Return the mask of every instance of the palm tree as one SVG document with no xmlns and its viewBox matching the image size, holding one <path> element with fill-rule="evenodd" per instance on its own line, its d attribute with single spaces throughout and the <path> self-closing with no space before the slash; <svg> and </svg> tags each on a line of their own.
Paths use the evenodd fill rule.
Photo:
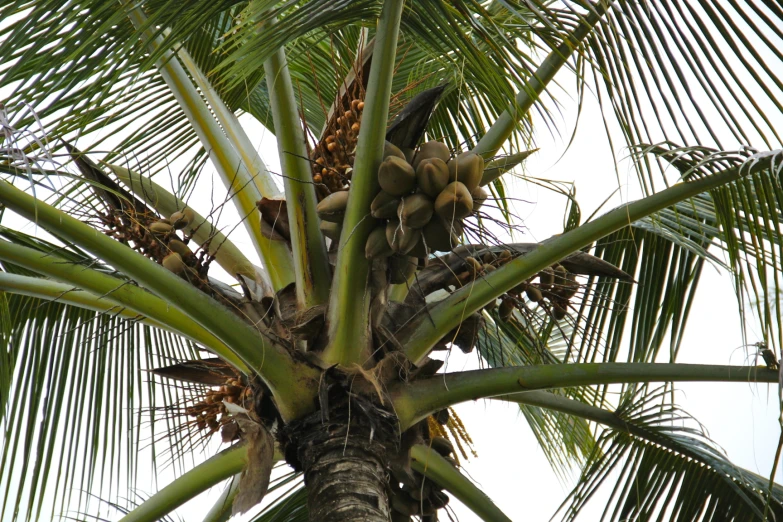
<svg viewBox="0 0 783 522">
<path fill-rule="evenodd" d="M 783 490 L 771 480 L 732 465 L 674 400 L 675 383 L 685 381 L 779 382 L 778 354 L 783 338 L 778 312 L 783 201 L 779 125 L 783 85 L 779 78 L 782 9 L 774 2 L 570 2 L 357 0 L 138 2 L 31 0 L 1 4 L 2 163 L 0 414 L 4 424 L 0 482 L 4 521 L 96 510 L 95 494 L 127 514 L 123 520 L 157 520 L 208 488 L 226 482 L 226 491 L 204 520 L 224 520 L 259 503 L 268 490 L 289 491 L 253 520 L 435 520 L 452 495 L 485 520 L 510 520 L 460 471 L 457 459 L 470 443 L 469 431 L 449 407 L 477 397 L 517 403 L 556 471 L 580 465 L 581 476 L 561 511 L 570 521 L 603 483 L 617 479 L 605 515 L 610 520 L 776 520 L 783 516 Z M 572 191 L 563 233 L 540 243 L 504 243 L 518 223 L 504 177 L 534 151 L 533 129 L 557 130 L 555 78 L 580 102 L 589 91 L 601 102 L 608 133 L 617 124 L 629 148 L 643 198 L 584 220 Z M 676 362 L 702 269 L 709 262 L 732 274 L 740 313 L 761 335 L 746 341 L 764 358 L 764 366 L 691 365 Z M 139 487 L 147 446 L 154 466 L 172 464 L 182 475 L 150 498 L 117 501 L 118 491 Z M 282 173 L 270 174 L 237 116 L 250 114 L 276 135 Z M 213 225 L 228 204 L 233 205 L 264 267 L 255 266 L 229 232 Z M 477 351 L 485 370 L 442 372 L 439 350 Z M 187 471 L 184 460 L 216 438 L 229 446 Z M 201 174 L 208 162 L 227 187 L 224 196 Z M 193 194 L 210 194 L 214 208 L 190 208 Z M 283 460 L 293 471 L 269 483 L 274 462 Z"/>
</svg>

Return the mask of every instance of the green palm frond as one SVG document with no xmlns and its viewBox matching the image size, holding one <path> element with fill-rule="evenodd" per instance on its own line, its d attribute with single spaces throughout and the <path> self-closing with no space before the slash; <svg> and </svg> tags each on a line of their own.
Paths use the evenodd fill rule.
<svg viewBox="0 0 783 522">
<path fill-rule="evenodd" d="M 614 2 L 604 22 L 587 42 L 585 53 L 603 111 L 614 116 L 628 145 L 666 141 L 724 149 L 747 145 L 774 149 L 782 143 L 778 116 L 783 106 L 783 81 L 767 57 L 781 58 L 781 33 L 776 20 L 783 16 L 783 11 L 774 3 L 704 0 L 685 4 L 668 0 L 661 2 Z M 646 193 L 654 192 L 660 180 L 649 162 L 637 162 L 640 185 Z"/>
<path fill-rule="evenodd" d="M 176 336 L 111 313 L 98 313 L 57 302 L 3 292 L 0 297 L 4 310 L 2 344 L 4 386 L 0 401 L 4 417 L 1 441 L 3 448 L 0 512 L 4 517 L 17 510 L 28 519 L 44 519 L 89 504 L 91 495 L 112 499 L 120 491 L 134 488 L 139 467 L 150 458 L 162 464 L 183 466 L 182 457 L 197 447 L 197 440 L 191 438 L 187 420 L 172 413 L 194 394 L 190 388 L 161 386 L 152 379 L 144 379 L 144 371 L 179 361 L 200 357 L 198 347 Z M 4 238 L 43 252 L 54 252 L 70 262 L 88 264 L 100 270 L 102 265 L 76 249 L 62 247 L 2 227 L 0 233 Z M 38 277 L 33 273 L 8 263 L 2 263 L 3 271 Z"/>
<path fill-rule="evenodd" d="M 537 364 L 560 364 L 561 360 L 553 347 L 563 346 L 559 330 L 552 328 L 554 321 L 549 320 L 549 328 L 524 327 L 530 321 L 535 321 L 539 324 L 548 322 L 546 314 L 527 317 L 518 316 L 512 321 L 501 321 L 495 310 L 491 314 L 493 321 L 488 321 L 479 333 L 477 348 L 482 359 L 491 367 L 517 366 Z M 582 419 L 556 411 L 520 403 L 520 410 L 553 469 L 564 480 L 571 475 L 574 466 L 582 466 L 595 447 L 595 437 L 588 423 Z M 568 397 L 594 404 L 600 400 L 591 388 L 568 388 L 554 393 L 561 393 Z M 531 338 L 530 332 L 538 332 L 538 336 Z"/>
<path fill-rule="evenodd" d="M 152 454 L 166 455 L 178 462 L 184 448 L 172 448 L 167 440 L 161 444 L 159 422 L 168 415 L 159 411 L 162 405 L 180 404 L 189 396 L 185 390 L 157 386 L 152 379 L 143 380 L 143 371 L 176 360 L 198 356 L 196 347 L 174 336 L 128 320 L 60 304 L 5 293 L 2 297 L 8 308 L 11 326 L 9 336 L 4 336 L 2 349 L 10 364 L 7 368 L 12 372 L 9 392 L 3 401 L 4 417 L 2 477 L 0 488 L 4 500 L 1 512 L 4 518 L 17 510 L 26 519 L 45 519 L 88 502 L 90 493 L 109 498 L 126 489 L 135 487 L 142 451 L 147 446 Z M 186 431 L 183 419 L 172 416 L 164 430 Z"/>
<path fill-rule="evenodd" d="M 594 493 L 603 485 L 612 481 L 611 477 L 619 475 L 601 520 L 624 521 L 667 519 L 682 521 L 737 521 L 770 520 L 764 517 L 765 508 L 769 509 L 767 515 L 779 519 L 783 514 L 783 489 L 776 483 L 770 493 L 768 480 L 732 465 L 688 414 L 669 404 L 669 390 L 661 389 L 627 394 L 614 415 L 628 425 L 627 431 L 607 430 L 600 436 L 595 450 L 577 485 L 562 506 L 564 520 L 574 520 Z"/>
</svg>

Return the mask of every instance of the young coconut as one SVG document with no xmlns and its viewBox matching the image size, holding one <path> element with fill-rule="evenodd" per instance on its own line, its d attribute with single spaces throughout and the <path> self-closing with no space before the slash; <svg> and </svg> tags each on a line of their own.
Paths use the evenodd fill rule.
<svg viewBox="0 0 783 522">
<path fill-rule="evenodd" d="M 195 216 L 194 211 L 187 207 L 185 207 L 180 211 L 174 212 L 169 218 L 169 220 L 172 225 L 174 229 L 179 230 L 184 228 L 192 224 L 194 220 Z"/>
<path fill-rule="evenodd" d="M 393 144 L 386 140 L 384 146 L 383 158 L 385 159 L 390 156 L 394 156 L 401 159 L 405 160 L 405 154 L 397 147 Z"/>
<path fill-rule="evenodd" d="M 471 152 L 458 155 L 448 162 L 449 178 L 450 182 L 460 181 L 471 191 L 478 187 L 483 176 L 484 166 L 484 161 L 481 156 Z"/>
<path fill-rule="evenodd" d="M 434 198 L 449 184 L 449 175 L 448 168 L 445 162 L 438 158 L 429 158 L 420 161 L 416 169 L 417 182 L 420 190 L 424 193 Z"/>
<path fill-rule="evenodd" d="M 434 209 L 432 200 L 424 194 L 418 193 L 404 197 L 400 202 L 397 211 L 397 215 L 403 225 L 416 229 L 424 227 L 431 219 L 433 215 Z"/>
<path fill-rule="evenodd" d="M 434 207 L 439 216 L 444 219 L 447 223 L 467 217 L 473 212 L 473 200 L 467 187 L 458 180 L 449 184 L 436 198 Z"/>
<path fill-rule="evenodd" d="M 378 175 L 379 184 L 384 191 L 395 196 L 402 196 L 409 193 L 415 188 L 416 180 L 416 175 L 411 165 L 404 160 L 395 156 L 388 156 L 381 164 L 379 168 Z"/>
<path fill-rule="evenodd" d="M 388 227 L 382 225 L 375 228 L 370 234 L 366 243 L 365 252 L 366 259 L 389 257 L 394 253 L 387 238 L 386 231 Z"/>
<path fill-rule="evenodd" d="M 174 231 L 173 227 L 169 224 L 162 221 L 158 221 L 150 224 L 149 229 L 153 234 L 160 235 L 165 235 Z"/>
<path fill-rule="evenodd" d="M 462 228 L 461 222 L 456 221 L 453 226 L 448 229 L 440 218 L 436 218 L 429 221 L 422 230 L 423 239 L 430 250 L 445 252 L 449 251 L 456 247 L 459 243 L 459 234 L 461 234 Z"/>
<path fill-rule="evenodd" d="M 416 170 L 419 164 L 422 160 L 436 158 L 441 160 L 445 163 L 449 161 L 450 153 L 448 146 L 441 142 L 437 141 L 428 141 L 430 142 L 423 143 L 413 161 L 413 166 Z"/>
<path fill-rule="evenodd" d="M 168 270 L 175 274 L 181 274 L 186 270 L 187 266 L 179 253 L 173 252 L 163 258 L 162 265 Z"/>
<path fill-rule="evenodd" d="M 331 194 L 319 202 L 316 207 L 316 212 L 320 219 L 336 223 L 341 223 L 344 217 L 349 195 L 349 191 L 339 191 Z"/>
<path fill-rule="evenodd" d="M 473 212 L 477 212 L 488 198 L 490 194 L 482 187 L 480 186 L 471 191 L 471 195 L 473 199 Z"/>
<path fill-rule="evenodd" d="M 421 235 L 419 230 L 415 230 L 409 227 L 394 221 L 389 221 L 385 229 L 386 238 L 393 251 L 399 254 L 406 254 L 412 250 L 420 240 Z"/>
<path fill-rule="evenodd" d="M 322 220 L 319 227 L 323 235 L 328 238 L 334 241 L 339 241 L 340 234 L 342 230 L 342 223 L 337 223 L 325 221 Z"/>
<path fill-rule="evenodd" d="M 371 203 L 371 214 L 374 218 L 381 219 L 395 219 L 397 216 L 397 210 L 401 200 L 399 196 L 394 196 L 381 190 Z"/>
<path fill-rule="evenodd" d="M 188 246 L 183 242 L 178 239 L 171 239 L 167 245 L 170 250 L 180 255 L 184 260 L 194 255 Z"/>
</svg>

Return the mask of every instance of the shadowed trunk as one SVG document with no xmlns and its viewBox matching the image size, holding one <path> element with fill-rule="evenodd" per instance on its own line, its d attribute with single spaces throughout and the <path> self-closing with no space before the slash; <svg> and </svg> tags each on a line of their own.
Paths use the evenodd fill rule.
<svg viewBox="0 0 783 522">
<path fill-rule="evenodd" d="M 397 452 L 399 438 L 393 417 L 363 400 L 360 407 L 354 399 L 349 407 L 345 402 L 338 408 L 331 408 L 327 420 L 318 412 L 286 428 L 288 440 L 286 455 L 288 461 L 296 468 L 304 471 L 308 498 L 309 519 L 314 522 L 342 522 L 348 520 L 375 522 L 389 522 L 391 518 L 391 509 L 389 505 L 389 458 Z"/>
</svg>

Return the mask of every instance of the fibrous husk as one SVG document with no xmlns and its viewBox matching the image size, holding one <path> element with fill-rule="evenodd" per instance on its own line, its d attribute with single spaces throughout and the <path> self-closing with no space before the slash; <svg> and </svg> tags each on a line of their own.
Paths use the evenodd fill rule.
<svg viewBox="0 0 783 522">
<path fill-rule="evenodd" d="M 445 162 L 438 158 L 428 158 L 419 162 L 416 171 L 417 182 L 420 190 L 426 194 L 434 198 L 449 184 L 449 173 L 448 168 Z"/>
<path fill-rule="evenodd" d="M 426 194 L 416 193 L 405 197 L 400 201 L 397 212 L 398 217 L 403 225 L 416 229 L 424 227 L 431 219 L 434 211 L 433 202 Z"/>
<path fill-rule="evenodd" d="M 365 252 L 366 259 L 381 258 L 390 256 L 394 253 L 387 239 L 387 228 L 384 224 L 375 228 L 369 235 L 366 243 Z"/>
<path fill-rule="evenodd" d="M 397 211 L 401 198 L 387 193 L 388 192 L 381 191 L 376 195 L 371 204 L 371 214 L 374 218 L 381 219 L 393 219 L 397 218 Z"/>
<path fill-rule="evenodd" d="M 379 168 L 378 175 L 379 184 L 383 190 L 392 195 L 401 196 L 410 193 L 416 185 L 416 177 L 414 169 L 407 161 L 395 156 L 388 156 L 381 164 Z"/>
<path fill-rule="evenodd" d="M 420 231 L 391 220 L 386 227 L 386 239 L 394 252 L 400 254 L 407 254 L 420 240 L 421 235 Z"/>
<path fill-rule="evenodd" d="M 389 260 L 389 282 L 392 284 L 402 284 L 408 281 L 415 271 L 418 263 L 415 258 L 407 256 L 400 256 L 394 255 Z"/>
<path fill-rule="evenodd" d="M 423 143 L 414 159 L 413 166 L 417 169 L 419 164 L 422 160 L 434 158 L 439 159 L 445 163 L 449 161 L 450 153 L 448 146 L 441 142 L 437 141 L 428 141 L 430 142 Z"/>
<path fill-rule="evenodd" d="M 436 198 L 434 207 L 439 216 L 448 222 L 465 218 L 470 215 L 473 210 L 473 201 L 467 186 L 458 181 L 449 184 Z"/>
<path fill-rule="evenodd" d="M 331 194 L 319 202 L 316 208 L 318 216 L 323 220 L 337 223 L 341 223 L 344 217 L 345 211 L 348 201 L 349 195 L 349 191 L 339 191 Z"/>
<path fill-rule="evenodd" d="M 484 161 L 481 156 L 471 152 L 458 155 L 448 162 L 449 178 L 450 182 L 460 181 L 467 187 L 469 192 L 479 186 L 483 175 L 484 165 Z"/>
<path fill-rule="evenodd" d="M 480 186 L 471 191 L 471 195 L 473 199 L 473 213 L 479 210 L 489 196 L 489 193 L 482 187 Z"/>
</svg>

